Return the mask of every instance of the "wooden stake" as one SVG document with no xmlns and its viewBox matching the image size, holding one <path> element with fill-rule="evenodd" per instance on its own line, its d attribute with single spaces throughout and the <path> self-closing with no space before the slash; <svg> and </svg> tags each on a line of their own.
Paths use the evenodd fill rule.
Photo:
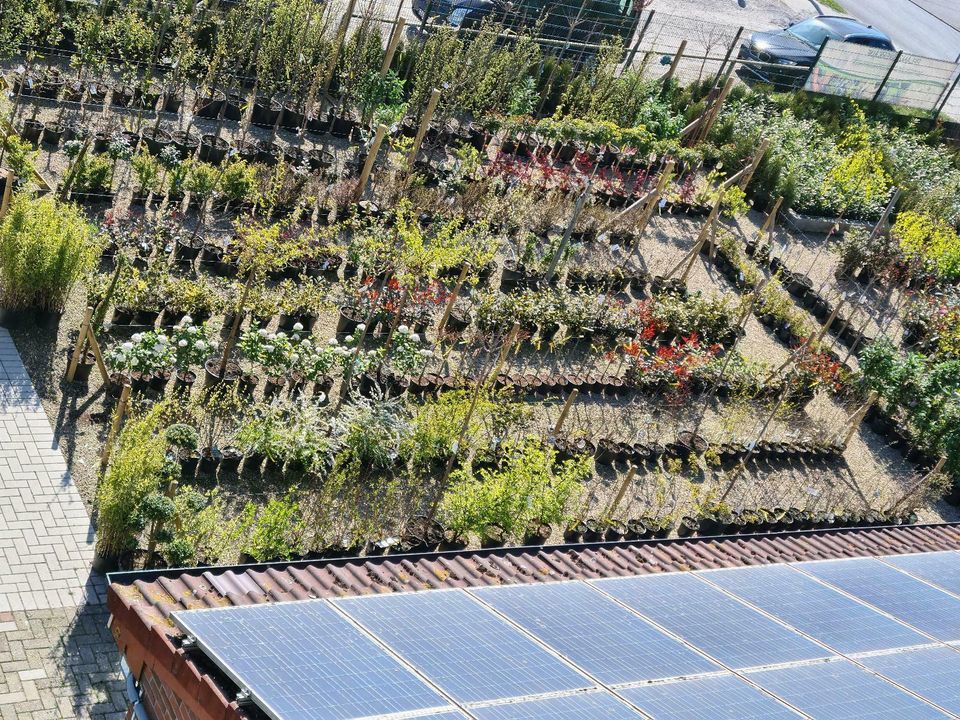
<svg viewBox="0 0 960 720">
<path fill-rule="evenodd" d="M 7 170 L 5 174 L 5 183 L 2 198 L 0 201 L 0 219 L 1 221 L 8 211 L 11 199 L 13 185 L 15 181 L 15 176 L 12 170 Z"/>
<path fill-rule="evenodd" d="M 405 28 L 405 19 L 401 17 L 398 19 L 385 54 L 383 62 L 380 71 L 380 76 L 384 77 L 390 69 L 396 50 L 402 37 L 403 32 Z"/>
<path fill-rule="evenodd" d="M 548 284 L 555 274 L 560 261 L 569 243 L 577 220 L 582 211 L 586 201 L 590 193 L 590 184 L 588 181 L 587 185 L 576 201 L 574 209 L 560 243 L 555 252 L 546 273 L 545 279 Z"/>
<path fill-rule="evenodd" d="M 882 229 L 886 224 L 893 209 L 901 194 L 901 191 L 899 187 L 895 187 L 884 211 L 881 217 L 877 222 L 874 227 L 869 238 L 872 241 L 879 235 Z"/>
<path fill-rule="evenodd" d="M 353 200 L 354 203 L 358 202 L 362 197 L 379 152 L 380 146 L 388 129 L 386 125 L 380 124 L 377 129 L 373 142 L 370 148 L 356 188 L 354 191 Z"/>
<path fill-rule="evenodd" d="M 669 181 L 674 165 L 674 160 L 669 160 L 659 177 L 656 188 L 650 191 L 615 215 L 598 229 L 598 235 L 605 233 L 616 224 L 625 220 L 642 207 L 643 213 L 638 221 L 639 229 L 638 233 L 642 233 L 655 207 L 660 195 Z"/>
<path fill-rule="evenodd" d="M 340 51 L 344 42 L 355 7 L 356 0 L 348 0 L 347 8 L 336 35 L 331 53 L 330 65 L 326 70 L 323 83 L 323 92 L 328 94 L 339 58 Z"/>
<path fill-rule="evenodd" d="M 931 479 L 941 472 L 947 459 L 945 455 L 941 455 L 933 469 L 922 477 L 894 504 L 893 509 L 897 510 L 918 490 Z"/>
<path fill-rule="evenodd" d="M 408 157 L 408 168 L 412 169 L 415 163 L 416 157 L 431 122 L 439 101 L 441 92 L 438 88 L 434 88 L 429 99 L 412 147 Z"/>
<path fill-rule="evenodd" d="M 745 190 L 766 152 L 769 146 L 769 140 L 765 138 L 762 141 L 749 166 L 725 181 L 721 186 L 721 190 L 726 190 L 736 182 L 741 189 Z"/>
<path fill-rule="evenodd" d="M 104 383 L 109 383 L 109 374 L 106 367 L 101 350 L 94 331 L 92 324 L 88 324 L 87 334 L 89 345 L 93 353 L 100 373 Z"/>
<path fill-rule="evenodd" d="M 687 45 L 687 41 L 685 38 L 680 44 L 667 72 L 662 80 L 663 86 L 665 89 L 669 84 L 670 80 L 673 78 L 679 62 L 682 58 Z"/>
<path fill-rule="evenodd" d="M 77 368 L 81 358 L 85 352 L 88 339 L 88 332 L 93 312 L 93 308 L 88 306 L 85 312 L 80 328 L 73 353 L 68 368 L 66 379 L 69 382 L 73 382 L 75 378 Z"/>
<path fill-rule="evenodd" d="M 685 282 L 690 271 L 695 261 L 711 234 L 712 229 L 720 210 L 725 194 L 721 191 L 718 195 L 716 200 L 701 230 L 697 240 L 692 250 L 675 266 L 670 271 L 666 276 L 668 278 L 672 277 L 681 267 L 685 266 L 680 278 L 681 282 Z"/>
<path fill-rule="evenodd" d="M 553 433 L 556 437 L 560 432 L 570 410 L 579 393 L 579 389 L 575 388 L 571 390 L 571 391 L 566 400 L 559 417 L 554 427 Z"/>
<path fill-rule="evenodd" d="M 119 431 L 123 418 L 126 413 L 131 391 L 131 385 L 124 383 L 122 391 L 105 444 L 101 456 L 101 471 L 107 467 L 113 444 Z"/>
<path fill-rule="evenodd" d="M 871 391 L 867 399 L 862 406 L 851 414 L 844 424 L 847 430 L 842 440 L 843 447 L 846 448 L 849 442 L 860 426 L 863 419 L 869 410 L 877 400 L 879 396 L 876 391 Z"/>
<path fill-rule="evenodd" d="M 449 298 L 437 330 L 437 342 L 442 337 L 444 330 L 456 301 L 462 288 L 470 269 L 470 265 L 465 263 L 459 275 L 455 286 Z"/>
<path fill-rule="evenodd" d="M 636 238 L 633 250 L 636 250 L 639 246 L 641 238 L 654 212 L 667 185 L 673 177 L 674 160 L 669 160 L 658 180 L 657 185 L 652 194 L 638 221 L 635 231 Z"/>
<path fill-rule="evenodd" d="M 783 201 L 783 196 L 778 196 L 772 208 L 767 215 L 762 225 L 757 234 L 758 243 L 762 243 L 765 236 L 772 235 L 773 229 L 775 225 L 777 214 Z"/>
<path fill-rule="evenodd" d="M 607 508 L 604 514 L 607 519 L 612 518 L 614 513 L 618 507 L 623 497 L 633 481 L 636 473 L 636 467 L 631 465 L 618 490 L 615 496 Z"/>
</svg>

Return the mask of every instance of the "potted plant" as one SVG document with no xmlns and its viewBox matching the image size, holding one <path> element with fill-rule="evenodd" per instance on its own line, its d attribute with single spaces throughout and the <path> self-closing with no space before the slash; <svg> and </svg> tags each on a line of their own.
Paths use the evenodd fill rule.
<svg viewBox="0 0 960 720">
<path fill-rule="evenodd" d="M 170 449 L 170 455 L 181 464 L 182 476 L 191 477 L 195 475 L 199 456 L 198 450 L 199 442 L 199 433 L 195 427 L 186 423 L 176 423 L 167 427 L 164 433 L 165 439 Z"/>
</svg>

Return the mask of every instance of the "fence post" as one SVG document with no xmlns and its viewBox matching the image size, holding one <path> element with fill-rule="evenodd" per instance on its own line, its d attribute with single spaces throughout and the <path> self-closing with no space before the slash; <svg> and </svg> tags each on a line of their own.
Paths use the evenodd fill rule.
<svg viewBox="0 0 960 720">
<path fill-rule="evenodd" d="M 641 43 L 652 21 L 655 11 L 651 9 L 640 31 L 635 44 L 629 54 L 623 69 L 624 71 L 629 70 L 632 66 Z"/>
<path fill-rule="evenodd" d="M 405 28 L 405 21 L 402 17 L 397 19 L 393 34 L 384 57 L 379 76 L 384 77 L 390 69 L 396 50 L 402 37 L 403 32 Z"/>
<path fill-rule="evenodd" d="M 882 92 L 894 69 L 903 53 L 901 49 L 897 53 L 894 59 L 878 87 L 872 99 L 873 103 L 879 101 Z"/>
<path fill-rule="evenodd" d="M 901 191 L 899 187 L 895 187 L 893 191 L 886 207 L 881 217 L 875 225 L 869 238 L 872 241 L 879 235 L 882 229 L 886 224 L 893 209 L 901 194 Z"/>
<path fill-rule="evenodd" d="M 933 120 L 936 121 L 939 117 L 949 99 L 952 95 L 957 86 L 958 82 L 960 82 L 960 72 L 958 72 L 952 83 L 935 109 Z"/>
<path fill-rule="evenodd" d="M 680 44 L 667 72 L 662 80 L 664 90 L 668 87 L 670 80 L 672 79 L 678 65 L 683 56 L 688 41 L 685 38 Z"/>
<path fill-rule="evenodd" d="M 825 38 L 821 44 L 813 61 L 806 79 L 799 87 L 804 87 L 814 73 L 829 40 L 828 38 Z"/>
<path fill-rule="evenodd" d="M 723 59 L 716 75 L 718 79 L 722 76 L 729 60 L 735 48 L 739 43 L 745 29 L 744 26 L 740 26 Z"/>
</svg>

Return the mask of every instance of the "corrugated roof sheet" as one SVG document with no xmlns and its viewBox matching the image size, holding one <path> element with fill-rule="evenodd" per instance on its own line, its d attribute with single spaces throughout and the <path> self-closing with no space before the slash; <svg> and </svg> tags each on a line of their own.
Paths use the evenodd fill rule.
<svg viewBox="0 0 960 720">
<path fill-rule="evenodd" d="M 221 568 L 123 573 L 110 575 L 110 592 L 149 625 L 156 623 L 173 635 L 178 631 L 168 621 L 171 612 L 185 609 L 452 587 L 466 587 L 604 577 L 820 559 L 954 549 L 960 549 L 960 523 L 873 528 L 822 530 L 763 535 L 590 544 L 586 545 L 504 549 L 280 563 Z"/>
</svg>

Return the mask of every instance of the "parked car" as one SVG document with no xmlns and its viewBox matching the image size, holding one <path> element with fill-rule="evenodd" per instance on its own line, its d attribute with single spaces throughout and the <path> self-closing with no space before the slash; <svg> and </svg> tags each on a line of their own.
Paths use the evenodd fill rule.
<svg viewBox="0 0 960 720">
<path fill-rule="evenodd" d="M 559 0 L 413 0 L 413 11 L 421 20 L 426 16 L 434 27 L 449 27 L 466 29 L 477 28 L 487 19 L 502 25 L 509 31 L 520 33 L 540 23 L 538 37 L 553 41 L 554 46 L 566 42 L 599 45 L 602 41 L 618 36 L 626 43 L 632 39 L 638 26 L 642 3 L 631 0 L 595 0 L 585 6 Z"/>
<path fill-rule="evenodd" d="M 778 66 L 743 64 L 741 74 L 747 79 L 753 78 L 785 89 L 802 86 L 823 42 L 828 39 L 858 44 L 885 50 L 895 50 L 890 39 L 877 29 L 846 17 L 821 15 L 789 26 L 781 30 L 753 33 L 740 45 L 739 58 Z"/>
</svg>

